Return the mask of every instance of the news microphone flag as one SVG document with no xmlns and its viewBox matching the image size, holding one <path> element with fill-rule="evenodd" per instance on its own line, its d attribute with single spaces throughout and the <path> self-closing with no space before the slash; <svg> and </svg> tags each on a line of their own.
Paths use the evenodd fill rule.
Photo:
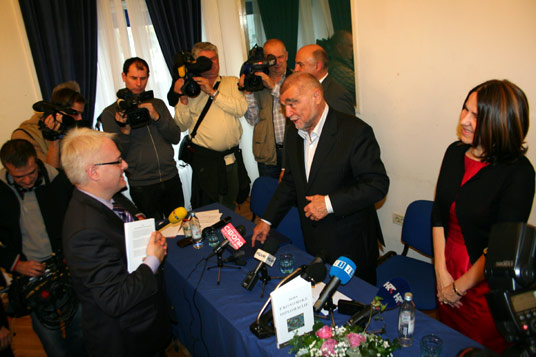
<svg viewBox="0 0 536 357">
<path fill-rule="evenodd" d="M 230 222 L 221 229 L 221 232 L 224 238 L 226 238 L 234 249 L 237 250 L 245 244 L 245 240 L 237 230 Z"/>
<path fill-rule="evenodd" d="M 329 283 L 325 286 L 320 295 L 317 301 L 314 305 L 314 311 L 317 312 L 321 311 L 322 309 L 331 298 L 337 289 L 340 284 L 344 285 L 348 283 L 354 274 L 356 269 L 355 263 L 350 259 L 346 257 L 342 256 L 335 261 L 330 270 L 330 275 L 331 279 Z"/>
</svg>

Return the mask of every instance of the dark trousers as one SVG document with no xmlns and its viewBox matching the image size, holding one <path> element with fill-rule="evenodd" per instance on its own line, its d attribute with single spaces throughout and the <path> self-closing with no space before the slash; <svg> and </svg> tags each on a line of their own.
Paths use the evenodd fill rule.
<svg viewBox="0 0 536 357">
<path fill-rule="evenodd" d="M 184 200 L 181 182 L 178 175 L 169 180 L 151 185 L 141 186 L 130 186 L 130 194 L 134 203 L 146 216 L 148 218 L 162 219 L 167 217 L 175 208 L 184 206 Z"/>
<path fill-rule="evenodd" d="M 279 148 L 276 149 L 277 153 L 277 164 L 275 165 L 269 165 L 262 163 L 258 162 L 258 166 L 259 176 L 270 177 L 277 179 L 279 179 L 282 167 L 282 148 L 277 147 Z"/>
</svg>

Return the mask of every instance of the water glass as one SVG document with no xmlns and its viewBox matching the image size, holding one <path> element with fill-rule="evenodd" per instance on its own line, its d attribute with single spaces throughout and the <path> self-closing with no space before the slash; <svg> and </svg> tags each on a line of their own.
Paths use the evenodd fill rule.
<svg viewBox="0 0 536 357">
<path fill-rule="evenodd" d="M 214 248 L 215 247 L 219 245 L 220 240 L 218 231 L 210 227 L 206 229 L 206 238 L 209 246 Z"/>
<path fill-rule="evenodd" d="M 279 265 L 281 273 L 285 274 L 286 275 L 291 273 L 294 269 L 294 256 L 290 253 L 284 253 L 286 254 L 281 254 L 279 257 Z"/>
<path fill-rule="evenodd" d="M 421 357 L 438 357 L 441 355 L 443 342 L 441 338 L 433 334 L 422 337 L 421 342 Z"/>
</svg>

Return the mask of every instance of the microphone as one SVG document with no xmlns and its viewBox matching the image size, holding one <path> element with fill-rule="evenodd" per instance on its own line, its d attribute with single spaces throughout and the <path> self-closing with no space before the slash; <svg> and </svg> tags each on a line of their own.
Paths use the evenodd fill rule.
<svg viewBox="0 0 536 357">
<path fill-rule="evenodd" d="M 188 213 L 184 207 L 178 207 L 171 212 L 167 218 L 156 223 L 155 224 L 155 229 L 158 230 L 162 228 L 171 223 L 173 223 L 172 224 L 181 222 L 187 215 Z"/>
<path fill-rule="evenodd" d="M 246 229 L 243 225 L 239 225 L 236 228 L 237 237 L 234 233 L 228 233 L 233 230 L 227 229 L 222 229 L 222 234 L 225 238 L 219 245 L 214 248 L 212 252 L 207 258 L 208 259 L 215 255 L 220 254 L 227 245 L 231 243 L 234 249 L 238 250 L 245 242 L 243 235 L 245 235 Z M 241 245 L 236 244 L 232 244 L 231 240 L 234 242 L 238 241 L 243 243 L 239 244 Z M 228 224 L 234 228 L 231 223 Z M 229 216 L 225 219 L 230 218 Z M 223 221 L 218 222 L 217 224 Z"/>
<path fill-rule="evenodd" d="M 356 267 L 355 263 L 350 259 L 341 255 L 334 263 L 330 270 L 330 275 L 331 279 L 329 283 L 325 286 L 320 295 L 318 299 L 314 305 L 314 312 L 317 313 L 322 309 L 331 298 L 337 289 L 340 284 L 344 285 L 349 282 L 352 277 L 355 273 Z"/>
<path fill-rule="evenodd" d="M 243 287 L 249 290 L 252 290 L 258 280 L 258 273 L 265 264 L 265 262 L 271 260 L 276 261 L 274 256 L 277 251 L 279 247 L 279 241 L 273 237 L 269 237 L 263 247 L 264 250 L 258 248 L 255 254 L 255 258 L 259 259 L 258 256 L 264 257 L 264 259 L 258 263 L 257 267 L 253 270 L 248 273 L 242 284 Z"/>
<path fill-rule="evenodd" d="M 378 290 L 376 297 L 380 297 L 382 305 L 386 305 L 385 309 L 390 310 L 402 304 L 404 300 L 403 299 L 405 293 L 411 290 L 407 281 L 402 278 L 397 277 L 385 282 Z M 361 310 L 352 315 L 350 319 L 347 321 L 346 325 L 350 327 L 358 324 L 365 323 L 371 315 L 369 314 L 375 315 L 379 310 L 371 304 L 367 305 Z"/>
</svg>

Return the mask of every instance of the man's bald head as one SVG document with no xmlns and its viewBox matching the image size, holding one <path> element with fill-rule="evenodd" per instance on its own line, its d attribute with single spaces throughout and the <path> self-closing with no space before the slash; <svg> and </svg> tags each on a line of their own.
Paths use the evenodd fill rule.
<svg viewBox="0 0 536 357">
<path fill-rule="evenodd" d="M 296 55 L 296 61 L 295 72 L 305 72 L 313 74 L 318 80 L 322 79 L 326 75 L 328 71 L 328 56 L 326 52 L 321 46 L 314 44 L 304 46 L 300 49 Z"/>
</svg>

